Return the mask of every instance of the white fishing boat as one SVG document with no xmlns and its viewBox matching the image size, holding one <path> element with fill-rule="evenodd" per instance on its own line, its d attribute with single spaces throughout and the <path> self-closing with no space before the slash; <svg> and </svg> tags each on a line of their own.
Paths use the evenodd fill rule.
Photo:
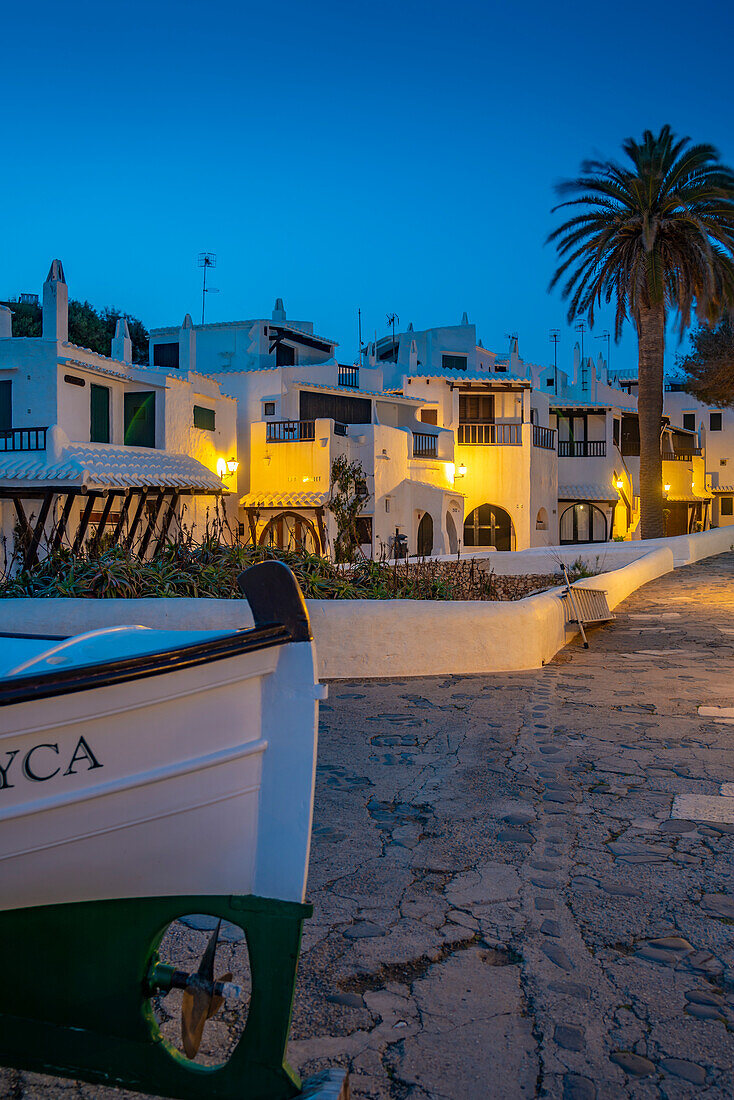
<svg viewBox="0 0 734 1100">
<path fill-rule="evenodd" d="M 0 910 L 72 902 L 187 895 L 248 895 L 299 902 L 304 900 L 312 814 L 319 687 L 305 604 L 289 569 L 272 561 L 244 573 L 242 586 L 255 620 L 255 628 L 232 631 L 171 631 L 121 626 L 59 639 L 0 635 Z"/>
</svg>

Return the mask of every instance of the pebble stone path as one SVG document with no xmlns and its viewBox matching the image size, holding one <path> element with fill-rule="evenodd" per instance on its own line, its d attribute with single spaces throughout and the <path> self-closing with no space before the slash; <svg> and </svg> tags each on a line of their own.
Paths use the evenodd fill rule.
<svg viewBox="0 0 734 1100">
<path fill-rule="evenodd" d="M 506 1100 L 535 1097 L 574 1099 L 734 1097 L 734 825 L 727 813 L 734 790 L 734 726 L 697 708 L 734 708 L 734 554 L 726 554 L 677 571 L 645 586 L 617 609 L 616 622 L 592 632 L 589 650 L 572 643 L 541 671 L 503 675 L 334 684 L 322 712 L 310 894 L 316 910 L 305 931 L 289 1056 L 304 1077 L 335 1063 L 349 1066 L 355 1100 Z M 114 1091 L 0 1070 L 0 1099 L 121 1096 Z M 205 933 L 190 930 L 192 950 L 201 951 Z M 210 1024 L 215 1049 L 226 1020 Z M 693 817 L 671 816 L 676 798 Z"/>
</svg>

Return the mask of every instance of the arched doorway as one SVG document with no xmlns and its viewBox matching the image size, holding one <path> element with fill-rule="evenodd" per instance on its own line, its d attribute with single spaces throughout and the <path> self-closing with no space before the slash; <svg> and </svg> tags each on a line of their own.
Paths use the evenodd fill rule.
<svg viewBox="0 0 734 1100">
<path fill-rule="evenodd" d="M 464 547 L 471 547 L 492 546 L 499 550 L 512 550 L 514 542 L 514 530 L 511 518 L 508 512 L 500 507 L 488 504 L 483 504 L 471 512 L 467 517 L 464 524 Z"/>
<path fill-rule="evenodd" d="M 422 517 L 419 523 L 417 537 L 417 553 L 419 557 L 426 557 L 431 555 L 433 548 L 433 520 L 430 513 L 425 512 Z"/>
<path fill-rule="evenodd" d="M 579 502 L 568 507 L 562 514 L 560 521 L 560 544 L 606 542 L 608 535 L 606 517 L 600 508 L 588 502 Z"/>
<path fill-rule="evenodd" d="M 548 530 L 548 520 L 546 508 L 540 508 L 536 518 L 536 530 L 541 530 L 543 531 Z"/>
<path fill-rule="evenodd" d="M 304 551 L 308 553 L 317 554 L 321 553 L 320 541 L 315 528 L 312 522 L 294 511 L 286 511 L 270 518 L 262 532 L 259 539 L 259 545 L 276 547 L 280 549 Z"/>
<path fill-rule="evenodd" d="M 446 527 L 448 542 L 449 553 L 453 554 L 458 552 L 458 536 L 455 523 L 451 514 L 448 510 L 446 513 Z"/>
</svg>

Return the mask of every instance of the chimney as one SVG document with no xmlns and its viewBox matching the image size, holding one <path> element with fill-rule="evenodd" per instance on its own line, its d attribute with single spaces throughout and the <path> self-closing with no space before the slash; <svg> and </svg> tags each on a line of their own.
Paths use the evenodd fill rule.
<svg viewBox="0 0 734 1100">
<path fill-rule="evenodd" d="M 116 322 L 115 334 L 111 343 L 111 357 L 128 364 L 132 364 L 132 344 L 130 336 L 129 327 L 127 321 L 124 317 L 119 317 Z"/>
<path fill-rule="evenodd" d="M 12 337 L 12 310 L 5 306 L 0 305 L 0 338 L 8 338 Z"/>
<path fill-rule="evenodd" d="M 278 297 L 275 301 L 275 305 L 272 314 L 272 320 L 275 321 L 286 322 L 286 314 L 282 297 Z"/>
<path fill-rule="evenodd" d="M 43 286 L 42 327 L 42 339 L 68 342 L 68 290 L 61 261 L 55 258 L 51 265 L 47 279 Z"/>
<path fill-rule="evenodd" d="M 187 313 L 183 321 L 182 326 L 179 332 L 179 369 L 182 371 L 196 370 L 196 336 L 191 315 Z"/>
</svg>

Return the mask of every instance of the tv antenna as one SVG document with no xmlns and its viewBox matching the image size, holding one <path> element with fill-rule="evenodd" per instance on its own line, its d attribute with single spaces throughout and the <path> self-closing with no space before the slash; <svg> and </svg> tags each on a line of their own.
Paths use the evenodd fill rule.
<svg viewBox="0 0 734 1100">
<path fill-rule="evenodd" d="M 395 328 L 396 324 L 399 324 L 399 317 L 395 312 L 387 314 L 386 318 L 388 326 L 391 326 L 392 330 L 393 352 L 395 349 Z"/>
<path fill-rule="evenodd" d="M 607 344 L 607 370 L 609 370 L 610 360 L 610 346 L 611 340 L 610 333 L 607 329 L 603 333 L 595 337 L 595 339 L 601 339 L 606 340 Z"/>
<path fill-rule="evenodd" d="M 207 293 L 218 293 L 218 288 L 207 287 L 207 271 L 211 268 L 216 268 L 216 254 L 207 252 L 200 252 L 197 258 L 197 266 L 203 269 L 202 308 L 202 325 L 204 325 L 206 297 Z"/>
<path fill-rule="evenodd" d="M 510 356 L 514 353 L 512 352 L 517 350 L 518 334 L 517 332 L 505 333 L 505 337 L 509 340 L 509 354 Z"/>
<path fill-rule="evenodd" d="M 555 328 L 550 330 L 549 338 L 554 346 L 554 388 L 557 394 L 558 386 L 557 363 L 557 349 L 561 336 L 561 329 Z"/>
<path fill-rule="evenodd" d="M 580 332 L 581 336 L 581 360 L 583 364 L 584 352 L 584 334 L 587 330 L 587 325 L 585 320 L 581 319 L 575 326 L 575 331 Z"/>
</svg>

